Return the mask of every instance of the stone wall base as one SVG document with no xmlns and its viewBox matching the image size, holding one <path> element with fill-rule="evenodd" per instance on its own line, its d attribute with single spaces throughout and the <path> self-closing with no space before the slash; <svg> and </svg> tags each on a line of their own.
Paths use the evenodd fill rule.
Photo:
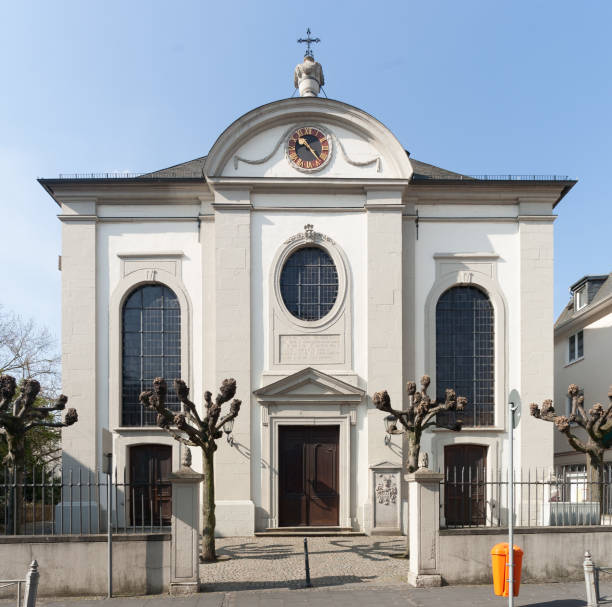
<svg viewBox="0 0 612 607">
<path fill-rule="evenodd" d="M 191 582 L 181 583 L 173 582 L 169 584 L 169 594 L 173 596 L 185 596 L 195 594 L 199 592 L 199 584 L 196 582 Z"/>
<path fill-rule="evenodd" d="M 215 502 L 215 512 L 216 520 L 215 535 L 218 537 L 229 537 L 254 536 L 255 530 L 255 506 L 253 501 L 249 500 L 224 500 Z"/>
<path fill-rule="evenodd" d="M 438 574 L 416 574 L 412 572 L 408 572 L 407 580 L 408 584 L 414 587 L 422 588 L 431 587 L 438 587 L 442 586 L 442 576 Z"/>
</svg>

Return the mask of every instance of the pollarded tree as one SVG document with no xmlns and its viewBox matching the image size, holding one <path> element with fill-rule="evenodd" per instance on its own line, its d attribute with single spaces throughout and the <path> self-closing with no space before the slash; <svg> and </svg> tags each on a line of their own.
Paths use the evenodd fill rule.
<svg viewBox="0 0 612 607">
<path fill-rule="evenodd" d="M 421 380 L 422 392 L 417 392 L 415 382 L 411 381 L 407 383 L 407 391 L 409 398 L 409 405 L 407 410 L 396 410 L 391 407 L 391 400 L 386 390 L 374 393 L 373 402 L 377 409 L 391 414 L 404 428 L 398 430 L 393 422 L 388 430 L 392 434 L 406 434 L 408 442 L 408 453 L 407 468 L 408 472 L 415 472 L 418 468 L 421 437 L 423 432 L 429 427 L 440 427 L 460 432 L 462 425 L 462 420 L 446 421 L 439 421 L 436 415 L 450 411 L 463 411 L 468 401 L 465 397 L 457 397 L 454 389 L 446 389 L 444 402 L 440 402 L 436 399 L 432 399 L 426 394 L 431 381 L 429 375 L 424 375 Z"/>
<path fill-rule="evenodd" d="M 584 398 L 579 387 L 575 384 L 571 384 L 568 388 L 568 395 L 571 399 L 571 411 L 569 416 L 559 415 L 555 412 L 552 400 L 548 399 L 544 401 L 541 408 L 535 403 L 530 404 L 531 415 L 537 418 L 554 423 L 557 429 L 566 436 L 569 443 L 574 450 L 587 454 L 587 474 L 590 499 L 601 503 L 603 497 L 601 489 L 604 479 L 604 452 L 612 445 L 612 385 L 608 393 L 609 403 L 605 410 L 602 404 L 597 403 L 586 412 L 584 408 Z M 577 426 L 583 428 L 587 436 L 585 441 L 571 430 Z"/>
<path fill-rule="evenodd" d="M 0 434 L 5 436 L 7 443 L 7 454 L 3 461 L 10 469 L 22 467 L 25 453 L 26 438 L 27 432 L 37 427 L 58 428 L 73 425 L 78 419 L 77 411 L 73 408 L 68 409 L 63 421 L 56 419 L 54 413 L 65 409 L 68 398 L 61 394 L 52 406 L 37 406 L 37 399 L 40 389 L 39 381 L 32 379 L 25 379 L 21 385 L 19 396 L 15 398 L 17 388 L 16 379 L 9 375 L 0 375 Z"/>
<path fill-rule="evenodd" d="M 15 503 L 21 504 L 22 500 L 23 478 L 26 449 L 27 433 L 33 430 L 43 428 L 59 428 L 73 425 L 79 420 L 75 409 L 71 408 L 67 410 L 63 421 L 55 416 L 56 412 L 64 410 L 68 399 L 65 395 L 60 395 L 52 406 L 39 405 L 38 396 L 41 388 L 39 382 L 34 379 L 26 379 L 21 383 L 19 394 L 16 399 L 17 385 L 14 377 L 7 375 L 0 375 L 0 434 L 6 438 L 7 453 L 3 460 L 8 469 L 17 491 L 16 499 L 9 499 L 9 510 L 13 508 Z M 13 517 L 13 513 L 9 512 L 8 529 L 12 528 L 14 532 L 18 532 L 19 522 Z"/>
<path fill-rule="evenodd" d="M 175 390 L 183 406 L 183 411 L 178 413 L 166 408 L 167 385 L 163 378 L 156 378 L 153 382 L 153 390 L 142 392 L 139 399 L 143 406 L 157 412 L 157 425 L 171 434 L 177 441 L 187 446 L 200 447 L 203 458 L 203 530 L 201 559 L 206 562 L 216 561 L 215 538 L 214 534 L 216 522 L 215 515 L 214 472 L 214 453 L 217 449 L 216 440 L 223 435 L 222 426 L 237 417 L 241 404 L 241 400 L 233 398 L 236 391 L 236 383 L 233 378 L 224 380 L 214 401 L 211 392 L 205 391 L 204 396 L 206 413 L 203 420 L 198 413 L 195 404 L 188 398 L 189 390 L 185 382 L 179 379 L 174 380 Z M 231 400 L 229 412 L 222 416 L 222 405 Z"/>
</svg>

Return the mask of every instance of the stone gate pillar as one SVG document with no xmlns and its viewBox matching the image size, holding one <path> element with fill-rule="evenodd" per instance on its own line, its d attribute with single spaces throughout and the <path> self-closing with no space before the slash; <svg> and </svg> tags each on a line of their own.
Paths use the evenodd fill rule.
<svg viewBox="0 0 612 607">
<path fill-rule="evenodd" d="M 409 491 L 409 542 L 410 562 L 407 582 L 414 587 L 424 587 L 441 586 L 442 581 L 439 569 L 439 527 L 440 485 L 443 475 L 432 471 L 426 468 L 422 468 L 413 473 L 405 475 L 405 479 L 408 483 Z"/>
<path fill-rule="evenodd" d="M 175 473 L 171 474 L 169 478 L 172 484 L 172 529 L 170 575 L 169 592 L 173 595 L 182 595 L 195 593 L 199 592 L 199 532 L 200 510 L 200 484 L 203 478 L 202 474 L 196 472 L 190 467 L 191 461 L 189 450 L 187 448 L 181 468 Z"/>
</svg>

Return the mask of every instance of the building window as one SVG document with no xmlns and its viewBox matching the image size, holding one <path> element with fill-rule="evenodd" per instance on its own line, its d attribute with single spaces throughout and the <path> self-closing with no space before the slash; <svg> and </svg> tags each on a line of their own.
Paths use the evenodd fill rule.
<svg viewBox="0 0 612 607">
<path fill-rule="evenodd" d="M 574 292 L 574 298 L 575 310 L 577 311 L 586 306 L 587 304 L 587 299 L 586 286 L 584 286 L 578 290 Z"/>
<path fill-rule="evenodd" d="M 329 254 L 323 249 L 319 247 L 303 247 L 294 252 L 285 263 L 280 276 L 280 289 L 283 302 L 291 314 L 301 320 L 314 321 L 321 319 L 330 312 L 336 300 L 338 292 L 338 273 L 333 261 Z"/>
<path fill-rule="evenodd" d="M 568 362 L 573 362 L 580 359 L 584 357 L 584 343 L 583 332 L 582 330 L 568 337 Z"/>
<path fill-rule="evenodd" d="M 436 389 L 438 397 L 443 399 L 447 388 L 454 388 L 458 396 L 464 396 L 469 400 L 465 411 L 458 413 L 445 413 L 441 421 L 450 421 L 455 418 L 463 420 L 465 426 L 494 426 L 494 311 L 488 296 L 478 288 L 470 286 L 457 286 L 446 291 L 439 299 L 436 308 Z"/>
<path fill-rule="evenodd" d="M 140 287 L 133 291 L 124 303 L 122 314 L 122 426 L 156 425 L 156 414 L 143 408 L 138 399 L 141 392 L 152 388 L 153 378 L 164 377 L 171 386 L 174 379 L 181 377 L 181 343 L 180 334 L 181 316 L 179 302 L 174 292 L 166 286 L 155 284 Z M 172 410 L 179 411 L 181 406 L 172 388 L 168 390 L 167 407 Z"/>
</svg>

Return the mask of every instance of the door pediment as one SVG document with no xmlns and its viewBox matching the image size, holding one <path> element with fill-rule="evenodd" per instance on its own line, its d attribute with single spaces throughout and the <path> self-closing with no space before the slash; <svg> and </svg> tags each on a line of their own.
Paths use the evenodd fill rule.
<svg viewBox="0 0 612 607">
<path fill-rule="evenodd" d="M 289 376 L 258 389 L 254 393 L 259 403 L 265 405 L 280 403 L 286 404 L 290 403 L 301 404 L 315 403 L 320 404 L 327 403 L 331 404 L 348 403 L 357 404 L 361 402 L 364 396 L 364 391 L 334 377 L 310 367 L 304 369 Z"/>
</svg>

